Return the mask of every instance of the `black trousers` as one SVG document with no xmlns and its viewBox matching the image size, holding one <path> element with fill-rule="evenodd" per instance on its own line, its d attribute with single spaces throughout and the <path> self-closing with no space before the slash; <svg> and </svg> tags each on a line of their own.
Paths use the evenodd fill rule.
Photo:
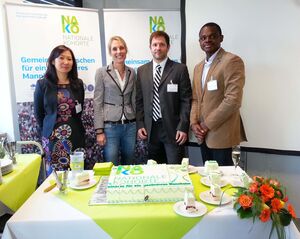
<svg viewBox="0 0 300 239">
<path fill-rule="evenodd" d="M 217 161 L 220 166 L 229 166 L 233 165 L 232 158 L 232 148 L 216 149 L 208 148 L 205 141 L 204 141 L 200 146 L 202 158 L 203 160 L 203 164 L 208 160 L 213 160 Z"/>
<path fill-rule="evenodd" d="M 175 139 L 172 140 L 168 139 L 166 131 L 161 120 L 157 120 L 159 121 L 154 121 L 152 122 L 152 126 L 149 145 L 148 150 L 148 158 L 157 161 L 157 163 L 180 164 L 184 155 L 184 146 L 182 146 L 178 145 L 175 141 Z M 172 142 L 169 141 L 174 141 Z"/>
</svg>

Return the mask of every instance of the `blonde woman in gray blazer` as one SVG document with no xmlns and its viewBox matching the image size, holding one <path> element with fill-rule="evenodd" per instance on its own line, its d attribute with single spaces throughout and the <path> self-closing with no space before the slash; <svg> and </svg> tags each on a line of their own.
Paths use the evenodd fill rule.
<svg viewBox="0 0 300 239">
<path fill-rule="evenodd" d="M 125 41 L 119 36 L 114 36 L 109 40 L 108 47 L 109 54 L 112 58 L 112 62 L 110 65 L 100 68 L 96 71 L 95 80 L 94 105 L 94 125 L 97 137 L 97 142 L 99 145 L 104 147 L 103 155 L 106 162 L 113 162 L 114 165 L 125 164 L 133 164 L 136 138 L 135 100 L 136 90 L 135 86 L 136 76 L 135 71 L 131 68 L 125 65 L 125 61 L 128 49 Z M 121 162 L 119 156 L 119 151 L 121 155 Z"/>
</svg>

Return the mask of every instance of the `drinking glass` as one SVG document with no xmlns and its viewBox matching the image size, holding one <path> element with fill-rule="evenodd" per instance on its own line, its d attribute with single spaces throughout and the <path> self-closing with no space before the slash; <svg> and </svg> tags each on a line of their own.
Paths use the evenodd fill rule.
<svg viewBox="0 0 300 239">
<path fill-rule="evenodd" d="M 8 142 L 7 138 L 2 142 L 2 146 L 8 155 L 10 160 L 12 160 L 12 161 L 14 165 L 17 164 L 16 158 L 15 153 L 16 155 L 16 143 L 15 141 L 11 142 Z"/>
<path fill-rule="evenodd" d="M 239 145 L 235 146 L 232 149 L 232 160 L 235 168 L 234 172 L 235 171 L 233 175 L 235 176 L 239 176 L 236 171 L 237 171 L 237 167 L 241 159 L 240 154 L 241 154 L 241 150 Z"/>
<path fill-rule="evenodd" d="M 75 178 L 76 174 L 83 172 L 84 168 L 84 152 L 78 151 L 76 151 L 72 153 L 74 154 L 70 154 L 70 167 L 72 171 L 72 177 Z"/>
</svg>

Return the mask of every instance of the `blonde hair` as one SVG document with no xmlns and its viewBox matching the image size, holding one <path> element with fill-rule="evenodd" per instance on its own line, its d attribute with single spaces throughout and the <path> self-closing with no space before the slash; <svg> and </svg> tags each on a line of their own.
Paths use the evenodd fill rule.
<svg viewBox="0 0 300 239">
<path fill-rule="evenodd" d="M 112 43 L 114 40 L 117 41 L 121 42 L 124 46 L 126 50 L 127 53 L 128 51 L 127 45 L 125 41 L 122 37 L 118 36 L 115 36 L 111 37 L 108 43 L 108 51 L 111 56 L 111 47 Z"/>
</svg>

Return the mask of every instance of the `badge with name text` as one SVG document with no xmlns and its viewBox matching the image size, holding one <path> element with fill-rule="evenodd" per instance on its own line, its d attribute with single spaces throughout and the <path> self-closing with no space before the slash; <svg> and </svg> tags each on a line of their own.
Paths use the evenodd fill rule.
<svg viewBox="0 0 300 239">
<path fill-rule="evenodd" d="M 178 92 L 178 84 L 173 84 L 172 80 L 171 79 L 170 84 L 167 85 L 167 92 Z"/>
<path fill-rule="evenodd" d="M 214 77 L 211 77 L 211 80 L 207 82 L 207 90 L 209 91 L 213 91 L 218 89 L 217 82 L 218 81 L 212 78 Z"/>
<path fill-rule="evenodd" d="M 76 113 L 80 113 L 82 110 L 82 108 L 81 104 L 77 102 L 76 106 L 75 107 Z"/>
</svg>

